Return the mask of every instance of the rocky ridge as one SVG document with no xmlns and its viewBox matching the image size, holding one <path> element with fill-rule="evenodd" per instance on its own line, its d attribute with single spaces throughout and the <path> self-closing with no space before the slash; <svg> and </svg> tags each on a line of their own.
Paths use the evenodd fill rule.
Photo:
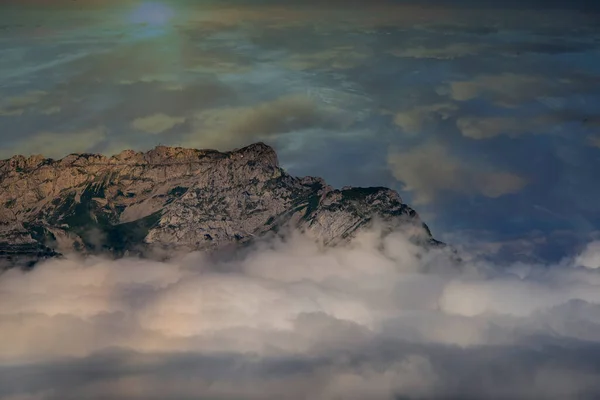
<svg viewBox="0 0 600 400">
<path fill-rule="evenodd" d="M 404 203 L 396 191 L 381 187 L 363 188 L 346 187 L 339 190 L 330 187 L 321 178 L 289 176 L 279 165 L 275 151 L 261 142 L 229 152 L 159 146 L 147 152 L 125 151 L 111 157 L 94 154 L 72 154 L 57 161 L 39 156 L 16 156 L 0 162 L 0 258 L 25 257 L 36 259 L 74 251 L 85 252 L 108 251 L 118 255 L 133 250 L 152 248 L 192 250 L 214 249 L 237 243 L 243 243 L 285 227 L 298 228 L 324 245 L 333 245 L 352 237 L 357 231 L 380 219 L 390 229 L 409 229 L 413 237 L 424 243 L 437 244 L 415 211 Z"/>
</svg>

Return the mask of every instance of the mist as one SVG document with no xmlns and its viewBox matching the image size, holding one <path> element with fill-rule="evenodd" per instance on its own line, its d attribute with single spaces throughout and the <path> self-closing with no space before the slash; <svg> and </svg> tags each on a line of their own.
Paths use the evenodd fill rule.
<svg viewBox="0 0 600 400">
<path fill-rule="evenodd" d="M 463 253 L 463 263 L 454 263 L 448 249 L 425 250 L 412 244 L 398 232 L 382 239 L 377 231 L 366 232 L 344 247 L 322 248 L 300 234 L 262 241 L 235 257 L 216 257 L 201 253 L 182 254 L 164 262 L 135 258 L 109 259 L 101 256 L 73 257 L 44 261 L 28 272 L 15 268 L 0 274 L 0 400 L 62 399 L 342 399 L 597 398 L 600 393 L 600 242 L 591 243 L 584 251 L 554 265 L 495 265 Z"/>
</svg>

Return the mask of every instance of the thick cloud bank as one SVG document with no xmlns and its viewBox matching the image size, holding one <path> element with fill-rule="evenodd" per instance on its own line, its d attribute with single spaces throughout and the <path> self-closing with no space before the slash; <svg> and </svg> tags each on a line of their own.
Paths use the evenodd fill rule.
<svg viewBox="0 0 600 400">
<path fill-rule="evenodd" d="M 348 247 L 323 250 L 302 237 L 263 243 L 241 255 L 221 260 L 194 252 L 168 262 L 133 259 L 110 260 L 99 258 L 49 260 L 27 273 L 13 268 L 0 276 L 0 400 L 61 399 L 343 399 L 598 398 L 600 394 L 600 270 L 600 245 L 592 244 L 582 254 L 555 266 L 530 265 L 496 266 L 472 260 L 461 264 L 452 263 L 443 250 L 424 253 L 396 234 L 381 242 L 374 233 L 367 233 Z"/>
</svg>

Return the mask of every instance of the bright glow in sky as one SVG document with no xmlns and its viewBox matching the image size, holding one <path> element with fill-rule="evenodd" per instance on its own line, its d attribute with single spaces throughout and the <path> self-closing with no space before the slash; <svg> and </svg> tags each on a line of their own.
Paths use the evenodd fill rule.
<svg viewBox="0 0 600 400">
<path fill-rule="evenodd" d="M 130 16 L 130 22 L 137 24 L 148 24 L 158 26 L 165 25 L 170 21 L 174 14 L 173 10 L 164 4 L 156 2 L 144 2 L 138 7 L 134 9 Z"/>
</svg>

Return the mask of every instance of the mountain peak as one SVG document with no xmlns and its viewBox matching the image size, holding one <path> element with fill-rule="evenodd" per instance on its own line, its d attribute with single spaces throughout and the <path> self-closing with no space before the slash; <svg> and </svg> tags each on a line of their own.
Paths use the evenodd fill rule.
<svg viewBox="0 0 600 400">
<path fill-rule="evenodd" d="M 275 168 L 279 167 L 278 157 L 275 150 L 270 146 L 262 142 L 257 142 L 244 147 L 239 149 L 234 150 L 231 154 L 239 157 L 249 161 L 254 161 L 264 163 L 271 166 Z"/>
<path fill-rule="evenodd" d="M 247 163 L 252 161 L 278 168 L 279 164 L 277 154 L 272 147 L 262 142 L 258 142 L 229 152 L 220 152 L 216 150 L 201 150 L 192 148 L 176 147 L 159 145 L 148 151 L 144 152 L 128 149 L 109 157 L 100 154 L 84 153 L 72 153 L 58 160 L 47 158 L 40 154 L 27 156 L 21 155 L 15 155 L 5 160 L 0 160 L 0 171 L 27 172 L 45 164 L 59 166 L 85 166 L 115 164 L 145 164 L 154 165 L 201 162 L 204 157 L 233 157 Z"/>
<path fill-rule="evenodd" d="M 373 224 L 375 220 L 383 221 L 391 229 L 410 227 L 422 241 L 435 242 L 415 211 L 403 203 L 397 192 L 383 187 L 333 189 L 318 177 L 295 178 L 280 168 L 275 150 L 264 143 L 255 143 L 229 152 L 160 146 L 145 152 L 127 150 L 111 157 L 95 154 L 71 154 L 59 160 L 46 159 L 42 156 L 17 156 L 0 163 L 0 254 L 52 254 L 79 251 L 87 252 L 108 251 L 119 254 L 126 250 L 156 248 L 199 250 L 217 248 L 232 244 L 243 243 L 284 227 L 299 229 L 323 244 L 330 245 L 349 239 L 358 231 Z"/>
</svg>

